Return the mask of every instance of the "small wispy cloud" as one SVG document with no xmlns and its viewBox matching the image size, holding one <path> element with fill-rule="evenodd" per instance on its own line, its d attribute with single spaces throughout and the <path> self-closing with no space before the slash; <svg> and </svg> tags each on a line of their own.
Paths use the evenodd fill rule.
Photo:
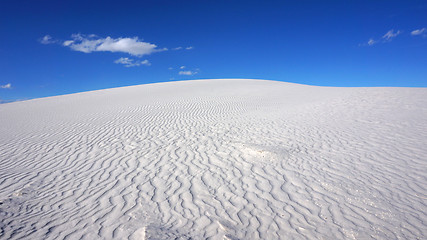
<svg viewBox="0 0 427 240">
<path fill-rule="evenodd" d="M 184 75 L 191 76 L 196 74 L 199 72 L 193 71 L 189 71 L 191 70 L 187 71 L 179 71 L 178 75 L 179 74 L 180 75 Z"/>
<path fill-rule="evenodd" d="M 376 40 L 373 38 L 371 38 L 366 42 L 362 44 L 359 44 L 359 46 L 372 46 L 378 43 L 383 43 L 392 41 L 393 39 L 402 33 L 400 30 L 395 31 L 393 28 L 392 30 L 390 30 L 380 38 Z"/>
<path fill-rule="evenodd" d="M 401 35 L 401 31 L 399 30 L 395 32 L 393 28 L 392 30 L 389 30 L 385 35 L 384 34 L 382 38 L 386 41 L 390 41 L 394 38 L 398 36 L 400 33 Z"/>
<path fill-rule="evenodd" d="M 4 85 L 0 85 L 0 88 L 5 89 L 11 89 L 12 87 L 11 83 L 8 83 Z"/>
<path fill-rule="evenodd" d="M 185 47 L 180 46 L 178 47 L 172 48 L 172 50 L 183 50 L 181 49 L 190 50 L 194 48 L 195 47 L 190 46 L 183 48 Z"/>
<path fill-rule="evenodd" d="M 181 66 L 180 69 L 185 69 L 187 67 L 185 66 Z"/>
<path fill-rule="evenodd" d="M 86 53 L 97 52 L 119 52 L 126 53 L 131 55 L 140 57 L 144 55 L 148 55 L 155 52 L 159 52 L 168 50 L 165 48 L 159 49 L 155 44 L 144 42 L 137 37 L 129 38 L 113 38 L 109 37 L 101 38 L 95 35 L 91 35 L 73 34 L 70 40 L 63 41 L 62 45 L 68 47 L 73 50 L 82 52 Z"/>
<path fill-rule="evenodd" d="M 58 40 L 54 40 L 50 35 L 46 35 L 40 39 L 39 40 L 40 43 L 45 44 L 50 44 L 58 42 L 56 41 Z"/>
<path fill-rule="evenodd" d="M 126 57 L 122 57 L 118 59 L 113 62 L 117 64 L 122 64 L 126 67 L 134 67 L 144 65 L 149 66 L 152 64 L 147 60 L 138 61 L 140 60 L 131 59 Z"/>
<path fill-rule="evenodd" d="M 427 29 L 425 28 L 420 28 L 422 29 L 417 29 L 412 31 L 411 34 L 412 36 L 416 36 L 421 35 L 426 36 L 427 32 Z"/>
<path fill-rule="evenodd" d="M 370 46 L 371 46 L 375 44 L 376 43 L 378 42 L 376 41 L 371 38 L 372 39 L 368 39 L 370 40 L 366 43 Z"/>
<path fill-rule="evenodd" d="M 75 42 L 72 40 L 67 40 L 63 42 L 63 46 L 69 46 Z"/>
<path fill-rule="evenodd" d="M 371 38 L 366 42 L 358 45 L 361 46 L 373 46 L 373 45 L 378 43 L 379 42 L 375 40 Z"/>
</svg>

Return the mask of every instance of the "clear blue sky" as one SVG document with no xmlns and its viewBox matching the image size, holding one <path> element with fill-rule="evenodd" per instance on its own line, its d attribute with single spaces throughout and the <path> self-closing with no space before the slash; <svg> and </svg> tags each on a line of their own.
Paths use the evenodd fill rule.
<svg viewBox="0 0 427 240">
<path fill-rule="evenodd" d="M 107 88 L 148 83 L 192 79 L 221 78 L 244 78 L 267 79 L 326 86 L 392 86 L 427 87 L 427 1 L 358 0 L 324 1 L 241 1 L 226 0 L 204 1 L 165 1 L 161 0 L 143 1 L 98 1 L 2 0 L 0 7 L 0 101 L 34 98 Z"/>
</svg>

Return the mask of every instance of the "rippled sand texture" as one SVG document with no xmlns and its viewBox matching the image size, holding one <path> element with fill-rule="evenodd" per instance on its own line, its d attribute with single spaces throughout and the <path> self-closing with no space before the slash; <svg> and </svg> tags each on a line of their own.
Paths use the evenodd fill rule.
<svg viewBox="0 0 427 240">
<path fill-rule="evenodd" d="M 425 239 L 427 235 L 427 89 L 405 88 L 340 88 L 318 87 L 259 80 L 201 80 L 152 84 L 112 89 L 39 99 L 0 105 L 0 239 L 124 239 L 325 239 Z"/>
</svg>

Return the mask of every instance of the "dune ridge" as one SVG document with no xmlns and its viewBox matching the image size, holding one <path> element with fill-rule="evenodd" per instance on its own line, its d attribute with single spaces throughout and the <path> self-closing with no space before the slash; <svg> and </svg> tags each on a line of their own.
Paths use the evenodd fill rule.
<svg viewBox="0 0 427 240">
<path fill-rule="evenodd" d="M 114 238 L 145 239 L 420 239 L 427 237 L 427 157 L 427 88 L 345 88 L 319 87 L 263 80 L 225 80 L 188 81 L 150 84 L 74 94 L 0 105 L 0 239 L 110 239 Z"/>
</svg>

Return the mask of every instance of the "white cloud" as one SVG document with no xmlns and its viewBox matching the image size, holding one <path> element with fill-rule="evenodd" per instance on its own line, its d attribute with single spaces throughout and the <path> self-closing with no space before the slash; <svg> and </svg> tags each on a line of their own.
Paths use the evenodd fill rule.
<svg viewBox="0 0 427 240">
<path fill-rule="evenodd" d="M 371 46 L 375 44 L 376 43 L 378 43 L 376 41 L 371 38 L 372 39 L 368 39 L 370 40 L 366 43 L 370 46 Z"/>
<path fill-rule="evenodd" d="M 414 36 L 419 35 L 425 35 L 427 33 L 427 29 L 425 28 L 421 28 L 423 29 L 417 29 L 412 31 L 411 34 L 412 35 Z"/>
<path fill-rule="evenodd" d="M 131 55 L 141 57 L 139 56 L 148 55 L 152 53 L 162 51 L 166 51 L 168 48 L 158 49 L 156 45 L 146 42 L 141 41 L 138 37 L 128 38 L 114 38 L 108 37 L 104 38 L 100 38 L 93 34 L 88 36 L 80 34 L 72 34 L 72 40 L 67 40 L 63 42 L 63 45 L 69 47 L 73 50 L 82 52 L 87 53 L 104 51 L 113 52 L 120 52 L 127 53 Z"/>
<path fill-rule="evenodd" d="M 367 42 L 359 44 L 359 47 L 366 46 L 373 46 L 373 45 L 378 43 L 379 42 L 373 39 L 371 37 Z"/>
<path fill-rule="evenodd" d="M 173 67 L 169 67 L 168 70 L 173 70 Z"/>
<path fill-rule="evenodd" d="M 72 40 L 68 40 L 63 42 L 63 46 L 68 46 L 74 43 L 74 41 Z"/>
<path fill-rule="evenodd" d="M 122 64 L 126 67 L 132 67 L 144 65 L 149 66 L 152 64 L 147 60 L 144 60 L 140 61 L 132 59 L 126 57 L 122 57 L 118 59 L 113 62 L 117 64 Z"/>
<path fill-rule="evenodd" d="M 11 89 L 11 83 L 7 83 L 9 84 L 1 85 L 0 84 L 0 88 L 5 89 Z"/>
<path fill-rule="evenodd" d="M 173 50 L 180 50 L 184 49 L 184 47 L 180 46 L 172 49 Z M 190 50 L 194 48 L 191 46 L 187 47 L 185 47 L 185 51 L 186 50 Z"/>
<path fill-rule="evenodd" d="M 379 39 L 377 40 L 373 39 L 375 38 L 371 38 L 368 40 L 369 41 L 362 44 L 359 44 L 359 46 L 372 46 L 378 43 L 383 43 L 392 41 L 392 39 L 393 39 L 402 33 L 400 30 L 394 31 L 394 29 L 391 30 L 390 30 L 384 35 Z"/>
<path fill-rule="evenodd" d="M 50 35 L 46 35 L 38 41 L 40 41 L 40 43 L 45 44 L 51 44 L 56 42 L 56 40 L 54 40 Z"/>
<path fill-rule="evenodd" d="M 390 41 L 394 38 L 400 34 L 401 34 L 401 31 L 398 30 L 397 32 L 394 32 L 393 28 L 392 30 L 389 30 L 382 38 L 386 40 L 384 41 Z"/>
<path fill-rule="evenodd" d="M 180 69 L 185 69 L 187 67 L 185 66 L 181 66 Z"/>
<path fill-rule="evenodd" d="M 197 74 L 199 72 L 191 71 L 181 71 L 180 70 L 179 75 L 185 75 L 189 76 Z"/>
</svg>

